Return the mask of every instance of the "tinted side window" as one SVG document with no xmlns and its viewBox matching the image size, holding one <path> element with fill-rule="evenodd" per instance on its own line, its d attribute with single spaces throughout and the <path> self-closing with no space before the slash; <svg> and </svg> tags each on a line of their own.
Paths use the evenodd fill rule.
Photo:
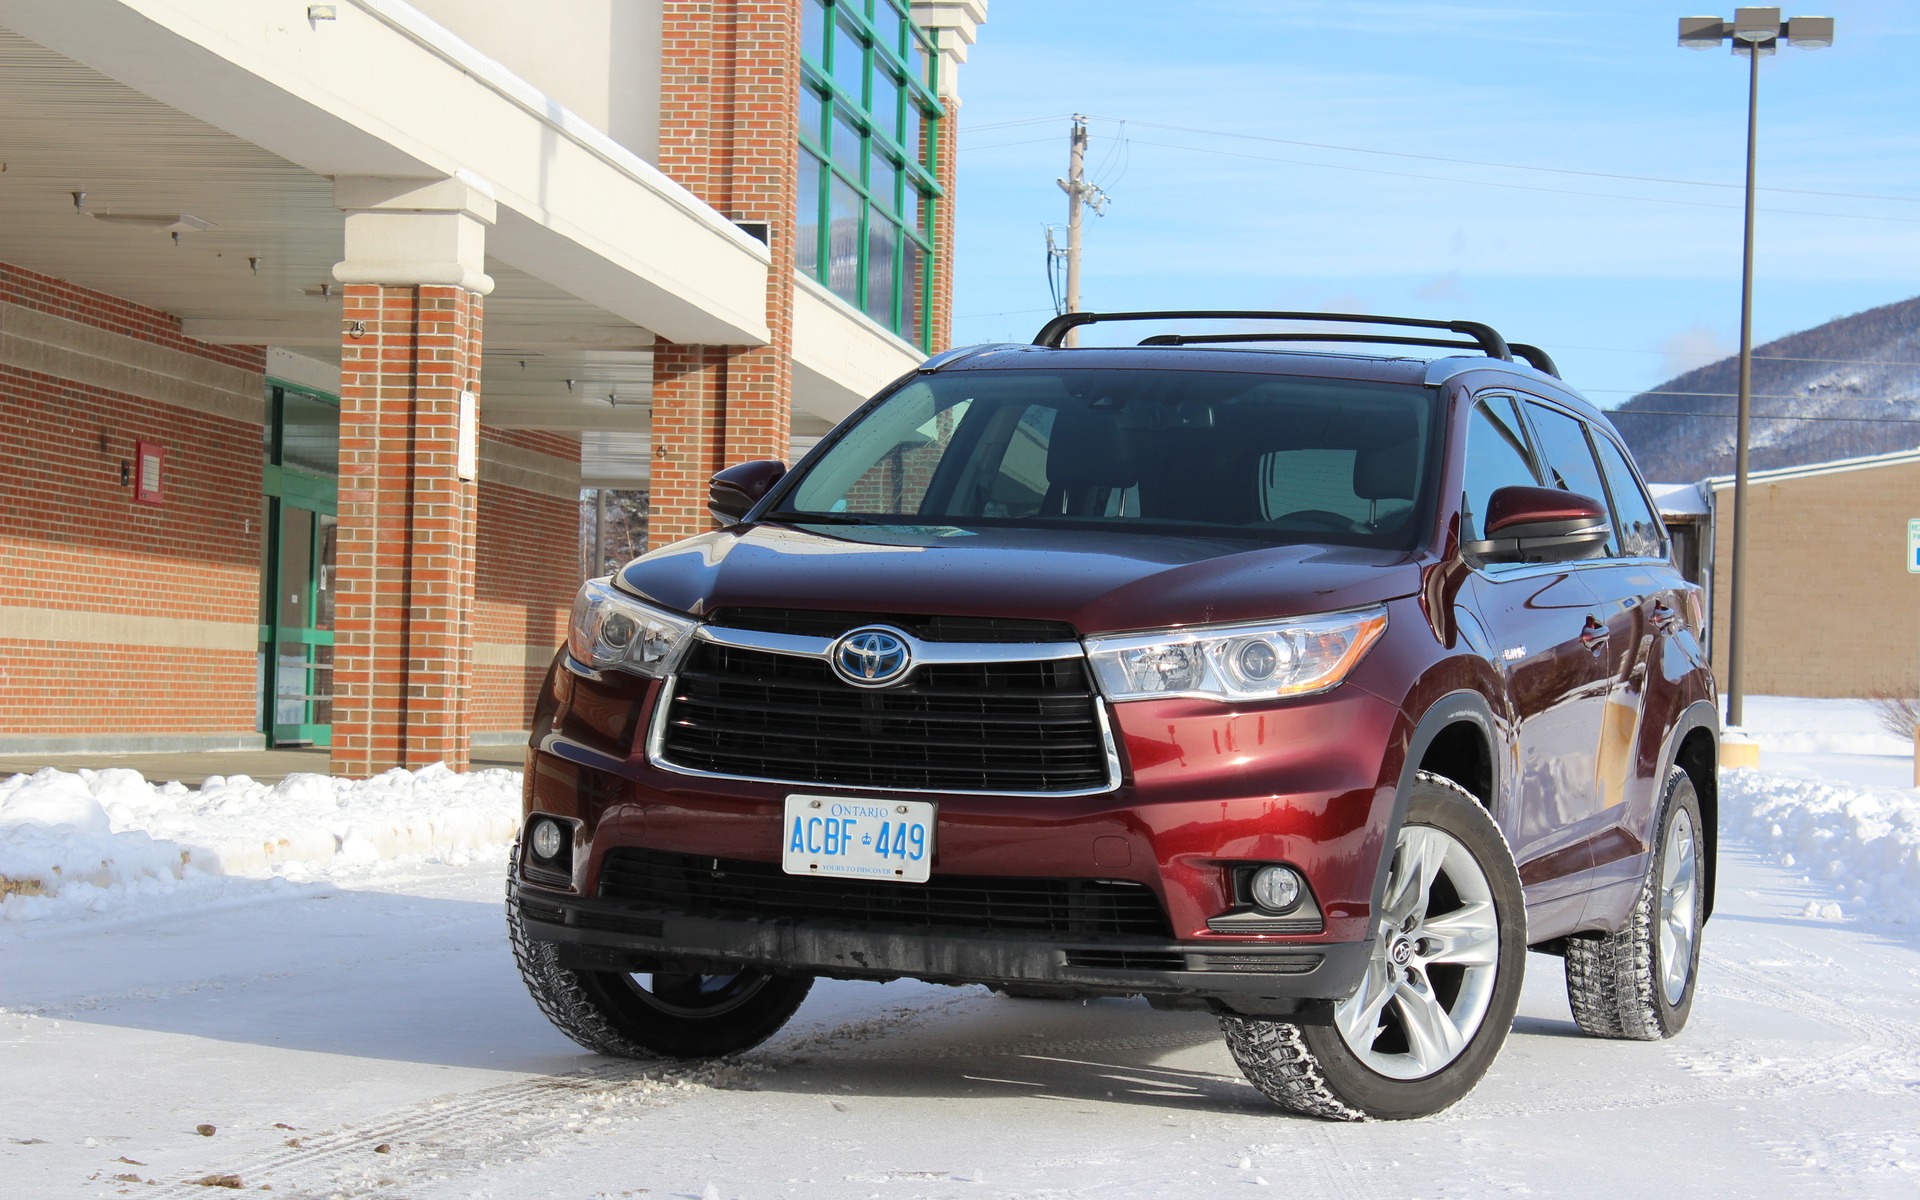
<svg viewBox="0 0 1920 1200">
<path fill-rule="evenodd" d="M 1539 486 L 1540 482 L 1530 465 L 1525 442 L 1509 400 L 1503 397 L 1493 397 L 1475 402 L 1469 421 L 1464 461 L 1465 493 L 1465 540 L 1478 540 L 1485 536 L 1483 526 L 1489 498 L 1494 491 L 1504 486 Z"/>
<path fill-rule="evenodd" d="M 1551 478 L 1551 485 L 1598 500 L 1604 505 L 1607 498 L 1607 491 L 1587 438 L 1584 424 L 1572 416 L 1536 403 L 1526 402 L 1528 415 L 1540 440 L 1540 449 Z M 1620 554 L 1618 527 L 1610 535 L 1605 552 L 1609 557 Z"/>
<path fill-rule="evenodd" d="M 1609 438 L 1596 434 L 1594 439 L 1612 496 L 1616 519 L 1615 527 L 1624 555 L 1631 557 L 1667 557 L 1662 525 L 1622 450 Z"/>
</svg>

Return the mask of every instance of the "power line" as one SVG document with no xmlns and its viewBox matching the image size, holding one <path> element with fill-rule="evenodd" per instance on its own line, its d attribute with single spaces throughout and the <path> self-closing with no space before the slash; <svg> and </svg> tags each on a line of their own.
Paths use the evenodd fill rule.
<svg viewBox="0 0 1920 1200">
<path fill-rule="evenodd" d="M 1140 121 L 1132 121 L 1139 127 L 1312 148 L 1454 164 L 1628 181 L 1740 190 L 1744 184 L 1712 181 L 1581 170 L 1413 153 L 1280 138 L 1269 136 Z M 1772 187 L 1760 187 L 1758 191 L 1837 198 L 1863 199 L 1903 203 L 1920 203 L 1920 196 L 1902 196 L 1883 194 Z M 1123 125 L 1129 119 L 1105 117 L 1096 119 L 1120 121 Z"/>
<path fill-rule="evenodd" d="M 1920 366 L 1920 361 L 1890 360 L 1868 360 L 1755 354 L 1753 358 L 1754 363 L 1773 362 L 1792 362 L 1846 365 L 1905 366 Z M 1666 356 L 1672 352 L 1660 350 L 1635 349 L 1557 344 L 1556 349 L 1577 351 Z M 1703 367 L 1735 357 L 1730 354 L 1715 354 Z"/>
<path fill-rule="evenodd" d="M 1920 425 L 1920 418 L 1857 418 L 1807 415 L 1771 415 L 1755 413 L 1748 418 L 1753 421 L 1793 421 L 1826 423 Z M 1678 417 L 1697 417 L 1732 420 L 1737 418 L 1738 414 L 1729 412 L 1688 412 L 1676 410 L 1621 409 L 1604 410 L 1609 418 L 1625 415 L 1656 415 Z"/>
<path fill-rule="evenodd" d="M 1581 388 L 1583 392 L 1615 394 L 1715 398 L 1737 398 L 1737 393 L 1666 390 L 1649 390 L 1635 391 L 1619 388 Z M 1860 396 L 1848 394 L 1843 398 L 1865 402 L 1920 404 L 1920 396 Z M 1759 399 L 1803 400 L 1823 398 L 1797 394 L 1755 394 L 1750 398 Z"/>
<path fill-rule="evenodd" d="M 1735 211 L 1740 211 L 1742 206 L 1662 197 L 1635 196 L 1431 175 L 1279 157 L 1193 146 L 1134 139 L 1140 144 L 1213 155 L 1410 179 L 1513 190 Z M 1832 219 L 1856 219 L 1886 222 L 1920 224 L 1920 219 L 1866 214 L 1853 214 L 1765 208 L 1759 211 L 1779 215 L 1799 215 Z"/>
<path fill-rule="evenodd" d="M 1057 138 L 1048 137 L 1009 142 L 996 143 L 984 146 L 966 146 L 960 147 L 969 153 L 974 153 L 994 149 L 1056 142 Z"/>
<path fill-rule="evenodd" d="M 1055 308 L 1036 309 L 1023 310 L 1007 310 L 999 312 L 983 313 L 956 314 L 954 319 L 974 319 L 1012 315 L 1033 315 L 1043 313 L 1053 314 L 1058 312 Z"/>
<path fill-rule="evenodd" d="M 1009 120 L 976 125 L 970 124 L 961 130 L 961 134 L 1038 124 L 1052 124 L 1067 118 L 1069 114 L 1064 113 L 1038 117 Z"/>
</svg>

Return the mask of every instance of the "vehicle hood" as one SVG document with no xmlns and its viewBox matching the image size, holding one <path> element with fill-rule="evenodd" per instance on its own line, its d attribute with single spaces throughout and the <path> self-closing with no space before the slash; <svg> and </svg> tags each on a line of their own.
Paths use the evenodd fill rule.
<svg viewBox="0 0 1920 1200">
<path fill-rule="evenodd" d="M 932 526 L 834 526 L 765 523 L 709 533 L 647 554 L 619 573 L 624 587 L 663 607 L 702 616 L 730 607 L 819 609 L 879 614 L 932 614 L 1064 621 L 1085 634 L 1265 619 L 1347 609 L 1412 595 L 1420 588 L 1419 561 L 1406 552 L 1319 545 L 1278 545 L 1241 539 L 1041 529 L 966 529 Z"/>
</svg>

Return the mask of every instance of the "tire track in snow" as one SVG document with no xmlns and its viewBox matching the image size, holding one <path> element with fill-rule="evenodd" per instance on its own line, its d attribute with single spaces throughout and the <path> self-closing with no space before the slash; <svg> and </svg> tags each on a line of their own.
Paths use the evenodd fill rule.
<svg viewBox="0 0 1920 1200">
<path fill-rule="evenodd" d="M 1770 971 L 1744 961 L 1715 962 L 1716 968 L 1747 986 L 1723 989 L 1726 994 L 1758 1004 L 1769 1005 L 1830 1026 L 1854 1037 L 1860 1043 L 1819 1057 L 1820 1068 L 1816 1078 L 1803 1080 L 1796 1086 L 1826 1085 L 1861 1086 L 1864 1075 L 1898 1087 L 1913 1087 L 1920 1079 L 1920 1023 L 1882 1016 L 1793 983 L 1776 969 Z M 1906 1076 L 1895 1080 L 1884 1067 L 1890 1062 Z"/>
<path fill-rule="evenodd" d="M 748 1075 L 739 1064 L 725 1062 L 684 1069 L 644 1063 L 608 1061 L 566 1075 L 534 1077 L 472 1092 L 436 1098 L 368 1122 L 289 1140 L 287 1147 L 220 1164 L 206 1173 L 141 1193 L 176 1200 L 220 1194 L 197 1180 L 210 1176 L 237 1176 L 248 1191 L 270 1183 L 276 1194 L 293 1197 L 403 1193 L 426 1183 L 470 1175 L 488 1167 L 523 1160 L 565 1145 L 567 1140 L 668 1104 L 676 1094 L 741 1083 Z"/>
<path fill-rule="evenodd" d="M 1807 1049 L 1799 1057 L 1764 1060 L 1748 1069 L 1728 1069 L 1724 1045 L 1692 1046 L 1684 1042 L 1646 1043 L 1595 1041 L 1596 1048 L 1613 1045 L 1627 1051 L 1664 1052 L 1689 1073 L 1684 1083 L 1641 1078 L 1627 1097 L 1599 1088 L 1587 1091 L 1574 1088 L 1512 1102 L 1489 1100 L 1483 1088 L 1432 1121 L 1473 1121 L 1550 1113 L 1599 1112 L 1669 1103 L 1711 1103 L 1733 1098 L 1768 1098 L 1809 1089 L 1858 1086 L 1858 1074 L 1867 1073 L 1896 1085 L 1878 1065 L 1892 1058 L 1920 1076 L 1920 1025 L 1870 1014 L 1795 983 L 1785 975 L 1726 956 L 1711 954 L 1704 957 L 1699 998 L 1734 998 L 1829 1025 L 1857 1042 L 1836 1052 Z"/>
</svg>

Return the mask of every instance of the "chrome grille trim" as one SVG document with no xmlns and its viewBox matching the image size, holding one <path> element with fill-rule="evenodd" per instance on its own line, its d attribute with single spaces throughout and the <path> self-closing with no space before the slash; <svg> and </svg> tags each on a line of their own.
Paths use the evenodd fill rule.
<svg viewBox="0 0 1920 1200">
<path fill-rule="evenodd" d="M 1122 776 L 1120 759 L 1106 700 L 1099 691 L 1080 643 L 937 643 L 914 638 L 910 646 L 920 664 L 983 665 L 1005 662 L 1037 662 L 1079 659 L 1085 662 L 1093 717 L 1097 725 L 1106 778 L 1101 785 L 1046 791 L 937 788 L 821 782 L 815 779 L 717 772 L 675 763 L 666 757 L 666 736 L 679 682 L 678 673 L 665 679 L 649 723 L 646 750 L 649 764 L 661 770 L 693 778 L 742 781 L 864 794 L 910 794 L 1036 798 L 1067 798 L 1108 794 L 1119 787 Z M 722 627 L 700 626 L 694 636 L 716 645 L 827 662 L 827 652 L 838 640 Z"/>
</svg>

